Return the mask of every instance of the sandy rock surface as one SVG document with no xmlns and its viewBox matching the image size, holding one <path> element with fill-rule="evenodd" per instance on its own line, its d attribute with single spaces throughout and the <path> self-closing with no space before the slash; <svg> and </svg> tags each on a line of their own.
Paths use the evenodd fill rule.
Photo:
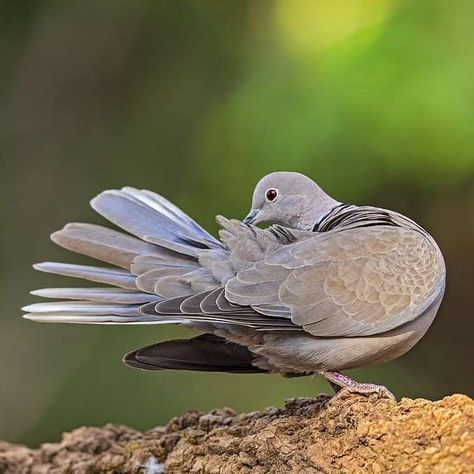
<svg viewBox="0 0 474 474">
<path fill-rule="evenodd" d="M 328 397 L 323 395 L 313 399 L 289 399 L 283 409 L 268 408 L 263 411 L 236 415 L 231 409 L 220 409 L 205 413 L 191 411 L 171 420 L 166 426 L 142 432 L 121 425 L 107 425 L 101 428 L 82 427 L 64 435 L 60 443 L 45 443 L 37 450 L 0 441 L 0 473 L 18 473 L 78 473 L 211 473 L 355 473 L 474 473 L 474 401 L 465 395 L 453 395 L 436 402 L 419 399 L 403 399 L 399 402 L 347 395 L 330 402 Z"/>
</svg>

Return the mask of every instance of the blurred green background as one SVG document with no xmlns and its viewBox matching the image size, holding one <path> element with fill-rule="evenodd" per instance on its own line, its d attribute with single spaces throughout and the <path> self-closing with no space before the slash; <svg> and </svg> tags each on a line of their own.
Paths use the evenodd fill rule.
<svg viewBox="0 0 474 474">
<path fill-rule="evenodd" d="M 448 270 L 448 288 L 442 308 L 427 336 L 408 354 L 395 362 L 354 372 L 360 379 L 388 385 L 399 396 L 437 398 L 457 391 L 474 395 L 473 373 L 474 169 L 474 2 L 429 0 L 181 1 L 8 0 L 0 2 L 0 247 L 0 438 L 32 444 L 59 439 L 60 433 L 78 426 L 116 422 L 149 429 L 186 410 L 230 406 L 240 411 L 282 405 L 284 398 L 313 395 L 330 389 L 319 377 L 284 380 L 276 376 L 246 376 L 177 372 L 145 373 L 124 367 L 120 360 L 124 353 L 141 345 L 189 333 L 177 328 L 37 325 L 20 319 L 20 307 L 35 300 L 27 294 L 30 289 L 71 284 L 67 279 L 33 272 L 30 264 L 42 260 L 86 262 L 50 244 L 48 235 L 69 221 L 102 222 L 88 207 L 88 200 L 102 190 L 127 185 L 152 189 L 168 197 L 215 233 L 214 214 L 241 218 L 248 212 L 252 189 L 261 176 L 276 169 L 306 172 L 339 201 L 373 204 L 398 210 L 417 220 L 435 236 L 445 254 Z"/>
</svg>

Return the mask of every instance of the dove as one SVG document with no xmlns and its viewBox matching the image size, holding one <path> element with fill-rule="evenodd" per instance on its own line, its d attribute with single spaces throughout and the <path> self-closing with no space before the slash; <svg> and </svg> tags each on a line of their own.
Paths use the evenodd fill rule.
<svg viewBox="0 0 474 474">
<path fill-rule="evenodd" d="M 52 241 L 68 250 L 104 262 L 98 265 L 45 262 L 34 265 L 36 270 L 94 282 L 100 286 L 43 289 L 32 291 L 33 295 L 54 300 L 25 306 L 25 318 L 36 322 L 97 324 L 146 325 L 174 324 L 194 329 L 200 333 L 194 338 L 164 341 L 134 350 L 123 358 L 125 365 L 145 370 L 169 369 L 237 373 L 276 373 L 286 376 L 323 375 L 338 394 L 347 392 L 393 398 L 392 393 L 382 385 L 356 382 L 341 371 L 390 361 L 405 354 L 422 338 L 434 320 L 444 294 L 446 270 L 442 254 L 433 237 L 412 220 L 396 212 L 376 207 L 344 204 L 329 196 L 310 177 L 294 172 L 274 172 L 262 178 L 254 190 L 250 212 L 243 221 L 217 216 L 220 239 L 215 238 L 175 205 L 154 192 L 127 187 L 102 192 L 90 202 L 94 210 L 121 230 L 83 223 L 71 223 L 51 236 Z"/>
</svg>

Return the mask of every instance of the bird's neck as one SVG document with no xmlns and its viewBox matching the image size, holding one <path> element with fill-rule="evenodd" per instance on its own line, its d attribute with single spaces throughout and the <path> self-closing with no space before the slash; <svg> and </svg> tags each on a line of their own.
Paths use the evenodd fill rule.
<svg viewBox="0 0 474 474">
<path fill-rule="evenodd" d="M 313 202 L 305 209 L 299 215 L 295 216 L 295 220 L 292 224 L 293 228 L 301 230 L 313 230 L 316 224 L 333 209 L 341 204 L 341 203 L 327 196 L 327 199 L 317 201 L 317 203 Z"/>
</svg>

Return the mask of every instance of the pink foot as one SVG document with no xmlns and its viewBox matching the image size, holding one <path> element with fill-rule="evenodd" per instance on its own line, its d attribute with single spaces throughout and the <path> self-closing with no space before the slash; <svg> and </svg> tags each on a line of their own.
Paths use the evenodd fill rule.
<svg viewBox="0 0 474 474">
<path fill-rule="evenodd" d="M 366 395 L 377 394 L 379 398 L 387 398 L 395 401 L 395 397 L 385 386 L 367 383 L 360 383 L 341 373 L 328 371 L 329 372 L 320 372 L 329 382 L 336 392 L 335 398 L 339 397 L 344 391 L 354 393 Z"/>
</svg>

